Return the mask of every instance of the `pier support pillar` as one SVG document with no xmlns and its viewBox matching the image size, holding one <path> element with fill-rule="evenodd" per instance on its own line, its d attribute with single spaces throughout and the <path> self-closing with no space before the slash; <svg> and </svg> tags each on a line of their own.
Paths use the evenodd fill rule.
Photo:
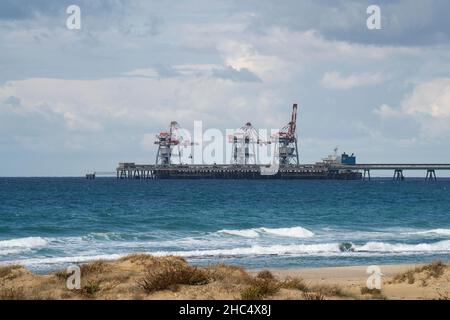
<svg viewBox="0 0 450 320">
<path fill-rule="evenodd" d="M 367 179 L 370 181 L 371 180 L 370 169 L 364 169 L 363 178 L 364 182 L 366 180 L 366 176 L 367 174 Z"/>
<path fill-rule="evenodd" d="M 394 171 L 394 175 L 393 180 L 399 181 L 403 181 L 405 178 L 403 174 L 403 170 L 401 169 L 397 169 Z"/>
<path fill-rule="evenodd" d="M 435 171 L 436 170 L 430 169 L 427 170 L 426 180 L 432 181 L 436 181 L 437 179 Z"/>
</svg>

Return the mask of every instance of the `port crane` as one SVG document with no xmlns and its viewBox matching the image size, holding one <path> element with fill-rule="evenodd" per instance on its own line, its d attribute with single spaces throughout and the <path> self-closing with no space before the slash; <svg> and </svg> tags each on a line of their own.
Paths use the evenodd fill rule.
<svg viewBox="0 0 450 320">
<path fill-rule="evenodd" d="M 181 164 L 181 150 L 180 146 L 186 147 L 191 146 L 195 144 L 189 140 L 184 139 L 181 133 L 181 129 L 177 121 L 172 121 L 169 127 L 169 131 L 164 131 L 156 135 L 156 139 L 154 143 L 158 145 L 158 149 L 156 157 L 156 164 L 163 165 L 168 165 L 172 164 L 172 157 L 178 157 L 178 163 Z M 172 151 L 176 148 L 177 152 L 175 153 Z"/>
<path fill-rule="evenodd" d="M 231 163 L 234 164 L 244 165 L 251 164 L 257 164 L 257 158 L 256 146 L 261 145 L 270 144 L 271 142 L 263 139 L 256 128 L 248 121 L 246 124 L 237 130 L 231 135 L 229 135 L 229 142 L 232 143 L 232 156 Z"/>
<path fill-rule="evenodd" d="M 280 129 L 278 133 L 272 136 L 273 141 L 278 144 L 278 154 L 280 165 L 288 165 L 293 164 L 298 165 L 299 163 L 297 136 L 296 128 L 298 104 L 293 104 L 292 112 L 290 121 L 287 125 Z"/>
</svg>

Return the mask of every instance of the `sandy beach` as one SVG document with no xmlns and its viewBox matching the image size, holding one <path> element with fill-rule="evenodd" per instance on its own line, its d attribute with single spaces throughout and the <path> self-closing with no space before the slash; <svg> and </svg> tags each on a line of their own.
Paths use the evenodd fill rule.
<svg viewBox="0 0 450 320">
<path fill-rule="evenodd" d="M 20 266 L 0 266 L 0 299 L 213 299 L 250 300 L 257 299 L 334 300 L 351 299 L 434 299 L 447 300 L 450 295 L 450 268 L 448 263 L 436 262 L 428 264 L 406 265 L 380 265 L 382 276 L 381 289 L 369 290 L 366 285 L 368 275 L 366 266 L 335 267 L 331 268 L 248 270 L 239 267 L 221 264 L 204 267 L 193 267 L 180 257 L 155 257 L 143 254 L 135 254 L 113 261 L 97 261 L 80 265 L 81 279 L 80 289 L 67 289 L 67 282 L 70 276 L 65 269 L 47 274 L 35 274 Z"/>
<path fill-rule="evenodd" d="M 382 273 L 381 294 L 380 298 L 392 299 L 396 300 L 401 299 L 438 299 L 448 297 L 450 292 L 450 274 L 448 264 L 445 272 L 442 276 L 435 278 L 425 271 L 417 272 L 428 265 L 423 264 L 405 264 L 401 265 L 379 265 Z M 323 285 L 335 285 L 354 295 L 355 298 L 368 298 L 368 295 L 361 295 L 361 288 L 365 288 L 367 279 L 369 276 L 366 272 L 368 266 L 347 266 L 345 267 L 299 269 L 272 270 L 273 274 L 279 278 L 294 277 L 301 277 L 307 283 Z M 404 281 L 395 278 L 404 277 Z"/>
</svg>

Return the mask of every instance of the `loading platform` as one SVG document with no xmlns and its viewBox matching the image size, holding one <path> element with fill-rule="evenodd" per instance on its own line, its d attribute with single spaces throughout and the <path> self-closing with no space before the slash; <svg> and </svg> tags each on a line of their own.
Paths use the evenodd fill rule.
<svg viewBox="0 0 450 320">
<path fill-rule="evenodd" d="M 314 179 L 349 180 L 371 180 L 371 171 L 378 170 L 394 170 L 393 180 L 405 180 L 404 171 L 409 170 L 419 170 L 426 171 L 426 180 L 437 180 L 436 171 L 441 170 L 450 170 L 450 164 L 354 164 L 350 165 L 340 164 L 322 164 L 288 165 L 280 166 L 278 170 L 271 172 L 265 172 L 264 167 L 256 165 L 151 165 L 128 163 L 120 163 L 116 170 L 116 175 L 118 179 Z"/>
<path fill-rule="evenodd" d="M 142 165 L 131 163 L 120 163 L 116 173 L 118 179 L 328 179 L 357 180 L 361 179 L 361 173 L 354 170 L 330 170 L 326 167 L 321 165 L 290 165 L 280 166 L 277 170 L 258 165 L 231 165 L 227 164 L 221 165 Z"/>
</svg>

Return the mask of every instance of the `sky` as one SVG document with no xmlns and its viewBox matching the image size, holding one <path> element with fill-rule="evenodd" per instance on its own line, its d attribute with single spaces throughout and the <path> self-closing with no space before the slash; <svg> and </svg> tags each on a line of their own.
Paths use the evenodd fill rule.
<svg viewBox="0 0 450 320">
<path fill-rule="evenodd" d="M 369 1 L 303 0 L 230 0 L 150 1 L 101 0 L 97 1 L 1 0 L 0 5 L 0 176 L 78 176 L 91 171 L 114 171 L 118 162 L 155 163 L 154 135 L 175 120 L 184 128 L 192 129 L 194 121 L 201 120 L 204 128 L 237 128 L 249 121 L 258 129 L 280 128 L 289 121 L 292 104 L 299 103 L 298 132 L 301 163 L 315 163 L 335 149 L 356 154 L 358 162 L 370 163 L 415 162 L 450 163 L 450 24 L 448 17 L 450 2 L 446 0 L 373 0 Z M 67 6 L 77 4 L 81 10 L 81 29 L 73 30 L 66 28 Z M 381 12 L 381 30 L 369 30 L 366 25 L 368 5 L 379 5 Z"/>
</svg>

